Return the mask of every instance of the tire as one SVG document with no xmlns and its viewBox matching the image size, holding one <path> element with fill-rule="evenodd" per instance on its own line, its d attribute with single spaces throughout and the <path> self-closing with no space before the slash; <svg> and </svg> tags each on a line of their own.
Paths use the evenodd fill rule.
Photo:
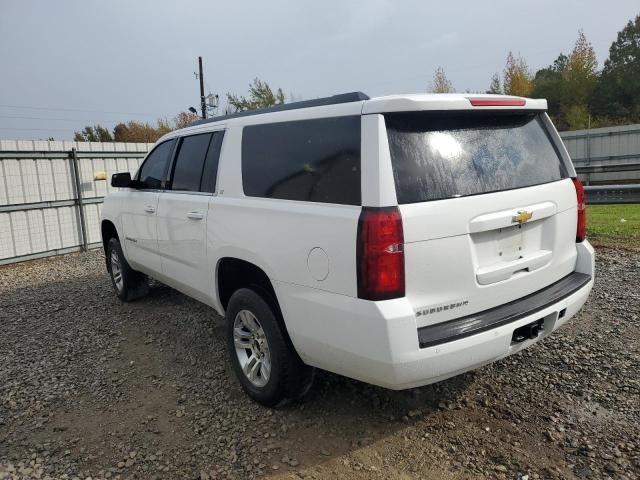
<svg viewBox="0 0 640 480">
<path fill-rule="evenodd" d="M 107 261 L 107 269 L 110 275 L 113 287 L 117 296 L 123 301 L 131 301 L 141 297 L 147 294 L 149 289 L 148 278 L 145 274 L 132 269 L 126 260 L 119 241 L 117 238 L 111 238 L 108 243 L 106 255 Z"/>
<path fill-rule="evenodd" d="M 244 288 L 236 291 L 230 299 L 226 313 L 226 340 L 231 363 L 234 371 L 243 389 L 253 400 L 267 407 L 281 406 L 304 395 L 310 389 L 313 379 L 314 369 L 304 364 L 299 357 L 290 341 L 282 323 L 278 319 L 279 313 L 272 308 L 266 300 L 253 290 Z"/>
</svg>

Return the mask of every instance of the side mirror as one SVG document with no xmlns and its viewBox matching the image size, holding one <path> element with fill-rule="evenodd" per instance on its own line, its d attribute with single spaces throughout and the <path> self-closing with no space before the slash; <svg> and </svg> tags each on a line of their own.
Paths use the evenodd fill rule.
<svg viewBox="0 0 640 480">
<path fill-rule="evenodd" d="M 111 187 L 122 188 L 126 188 L 130 187 L 132 182 L 131 175 L 128 171 L 123 173 L 117 173 L 112 175 L 111 182 Z"/>
</svg>

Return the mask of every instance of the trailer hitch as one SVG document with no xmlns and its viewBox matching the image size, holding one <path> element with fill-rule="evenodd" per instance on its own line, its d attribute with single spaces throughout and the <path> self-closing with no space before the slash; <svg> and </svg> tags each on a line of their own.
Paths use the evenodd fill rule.
<svg viewBox="0 0 640 480">
<path fill-rule="evenodd" d="M 536 339 L 540 333 L 543 329 L 544 323 L 544 319 L 540 319 L 531 323 L 518 328 L 514 330 L 512 337 L 512 344 L 516 343 L 520 343 L 528 339 Z"/>
</svg>

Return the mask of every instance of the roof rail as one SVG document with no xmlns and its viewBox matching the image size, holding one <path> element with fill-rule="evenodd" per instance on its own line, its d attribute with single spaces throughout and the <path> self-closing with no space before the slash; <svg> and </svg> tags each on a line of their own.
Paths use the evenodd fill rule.
<svg viewBox="0 0 640 480">
<path fill-rule="evenodd" d="M 362 101 L 370 99 L 370 97 L 361 92 L 348 92 L 350 93 L 337 94 L 332 96 L 290 103 L 280 104 L 270 107 L 244 111 L 234 113 L 200 120 L 189 124 L 192 126 L 221 121 L 234 118 L 257 115 L 267 113 L 320 106 L 324 106 Z"/>
</svg>

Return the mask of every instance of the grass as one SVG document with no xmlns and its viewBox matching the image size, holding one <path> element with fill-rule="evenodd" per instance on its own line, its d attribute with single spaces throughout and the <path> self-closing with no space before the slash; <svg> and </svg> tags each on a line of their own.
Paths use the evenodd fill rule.
<svg viewBox="0 0 640 480">
<path fill-rule="evenodd" d="M 622 205 L 588 205 L 586 213 L 587 225 L 587 237 L 595 246 L 623 247 L 635 249 L 640 249 L 640 204 L 626 204 Z"/>
</svg>

